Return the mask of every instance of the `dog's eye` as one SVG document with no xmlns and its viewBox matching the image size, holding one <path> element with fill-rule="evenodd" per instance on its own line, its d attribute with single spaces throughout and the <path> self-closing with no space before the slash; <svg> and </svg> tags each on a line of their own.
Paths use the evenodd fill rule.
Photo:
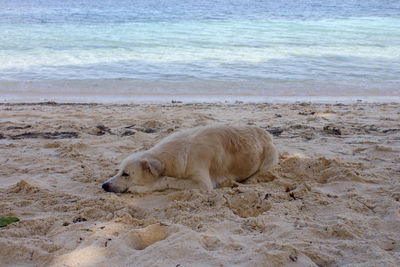
<svg viewBox="0 0 400 267">
<path fill-rule="evenodd" d="M 129 176 L 130 175 L 125 172 L 124 173 L 123 171 L 122 176 L 125 177 Z"/>
</svg>

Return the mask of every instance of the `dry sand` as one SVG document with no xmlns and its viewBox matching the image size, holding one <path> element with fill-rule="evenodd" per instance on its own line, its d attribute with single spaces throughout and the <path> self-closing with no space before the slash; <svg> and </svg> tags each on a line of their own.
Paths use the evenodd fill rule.
<svg viewBox="0 0 400 267">
<path fill-rule="evenodd" d="M 264 104 L 237 104 L 105 105 L 81 105 L 48 103 L 37 105 L 0 104 L 0 216 L 15 216 L 21 218 L 19 222 L 0 228 L 0 266 L 7 266 L 257 266 L 400 266 L 400 104 Z M 197 190 L 174 191 L 134 194 L 115 194 L 102 191 L 101 184 L 114 174 L 121 160 L 136 151 L 148 148 L 172 132 L 190 127 L 217 123 L 257 125 L 273 133 L 281 154 L 280 163 L 268 177 L 255 177 L 238 186 L 220 188 L 208 193 Z"/>
</svg>

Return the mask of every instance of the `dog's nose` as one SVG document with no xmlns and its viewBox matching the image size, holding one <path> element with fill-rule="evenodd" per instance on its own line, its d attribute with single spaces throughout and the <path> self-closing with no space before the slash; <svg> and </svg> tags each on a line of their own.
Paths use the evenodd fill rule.
<svg viewBox="0 0 400 267">
<path fill-rule="evenodd" d="M 103 184 L 102 183 L 102 188 L 107 192 L 109 192 L 109 183 L 107 182 Z"/>
</svg>

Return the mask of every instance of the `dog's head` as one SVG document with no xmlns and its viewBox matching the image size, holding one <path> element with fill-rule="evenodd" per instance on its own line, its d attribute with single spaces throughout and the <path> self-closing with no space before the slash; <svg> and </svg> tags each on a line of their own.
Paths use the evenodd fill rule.
<svg viewBox="0 0 400 267">
<path fill-rule="evenodd" d="M 109 192 L 120 193 L 126 192 L 130 187 L 135 186 L 150 186 L 154 184 L 161 175 L 164 170 L 164 165 L 161 161 L 152 158 L 142 157 L 139 155 L 133 155 L 122 162 L 119 169 L 118 173 L 103 184 L 102 187 L 105 191 Z"/>
</svg>

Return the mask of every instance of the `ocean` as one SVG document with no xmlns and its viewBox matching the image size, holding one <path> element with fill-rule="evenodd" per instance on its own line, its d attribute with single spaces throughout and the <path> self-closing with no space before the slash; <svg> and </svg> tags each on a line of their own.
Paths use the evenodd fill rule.
<svg viewBox="0 0 400 267">
<path fill-rule="evenodd" d="M 0 101 L 39 101 L 43 100 L 105 102 L 166 101 L 184 99 L 204 101 L 222 101 L 233 100 L 264 101 L 276 99 L 334 99 L 338 98 L 357 99 L 362 98 L 395 100 L 400 98 L 400 0 L 363 1 L 347 0 L 326 1 L 312 0 L 230 0 L 214 1 L 172 0 L 168 1 L 144 0 L 95 1 L 59 0 L 24 0 L 12 1 L 0 0 Z"/>
</svg>

